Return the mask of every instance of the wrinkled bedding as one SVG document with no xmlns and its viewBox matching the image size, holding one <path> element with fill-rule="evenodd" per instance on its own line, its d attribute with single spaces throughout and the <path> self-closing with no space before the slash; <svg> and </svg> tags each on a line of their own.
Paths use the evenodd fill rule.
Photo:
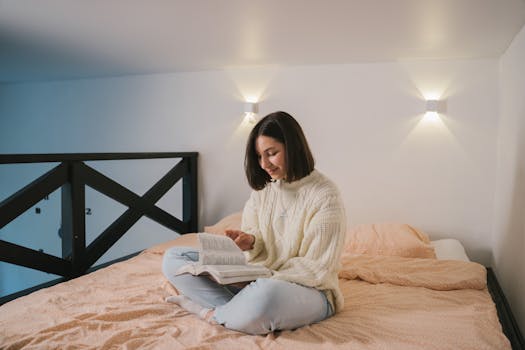
<svg viewBox="0 0 525 350">
<path fill-rule="evenodd" d="M 164 298 L 177 292 L 164 278 L 160 269 L 163 251 L 168 247 L 188 243 L 189 236 L 147 250 L 132 259 L 118 263 L 90 274 L 25 296 L 0 307 L 0 349 L 350 349 L 510 349 L 510 344 L 502 332 L 494 304 L 486 288 L 486 272 L 483 266 L 470 262 L 445 260 L 355 255 L 344 256 L 341 261 L 340 283 L 345 299 L 345 309 L 328 320 L 292 331 L 275 332 L 266 336 L 252 336 L 229 330 L 221 326 L 208 324 L 173 304 L 164 302 Z"/>
</svg>

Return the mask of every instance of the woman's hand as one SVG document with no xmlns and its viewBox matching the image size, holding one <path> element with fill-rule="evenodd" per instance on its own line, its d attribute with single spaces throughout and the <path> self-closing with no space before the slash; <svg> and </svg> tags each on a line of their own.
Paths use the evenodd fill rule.
<svg viewBox="0 0 525 350">
<path fill-rule="evenodd" d="M 255 236 L 251 235 L 239 230 L 227 230 L 226 229 L 225 234 L 235 242 L 240 249 L 244 251 L 252 249 L 255 241 Z"/>
</svg>

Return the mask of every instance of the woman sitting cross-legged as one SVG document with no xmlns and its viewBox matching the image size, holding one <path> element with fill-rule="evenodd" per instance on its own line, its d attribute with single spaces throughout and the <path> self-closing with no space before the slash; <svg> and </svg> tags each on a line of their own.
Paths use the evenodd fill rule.
<svg viewBox="0 0 525 350">
<path fill-rule="evenodd" d="M 229 230 L 225 233 L 244 251 L 250 263 L 263 265 L 272 270 L 271 278 L 260 278 L 244 286 L 221 285 L 205 276 L 181 275 L 176 276 L 175 272 L 183 265 L 198 260 L 198 251 L 192 247 L 174 247 L 165 252 L 163 263 L 163 273 L 181 294 L 167 299 L 210 322 L 223 325 L 227 328 L 251 334 L 265 334 L 278 330 L 289 330 L 324 320 L 343 308 L 343 299 L 338 283 L 339 259 L 343 248 L 346 218 L 344 208 L 339 191 L 332 181 L 314 168 L 314 160 L 301 127 L 292 116 L 284 112 L 275 112 L 261 119 L 251 131 L 247 144 L 245 158 L 245 169 L 248 182 L 253 190 L 243 210 L 241 230 Z"/>
</svg>

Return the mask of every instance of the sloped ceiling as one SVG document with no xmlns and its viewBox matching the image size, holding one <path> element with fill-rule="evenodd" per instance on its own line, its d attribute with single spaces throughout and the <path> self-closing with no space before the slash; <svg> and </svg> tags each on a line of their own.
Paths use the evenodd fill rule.
<svg viewBox="0 0 525 350">
<path fill-rule="evenodd" d="M 81 1 L 59 0 L 0 0 L 0 82 L 7 82 L 109 76 L 115 75 L 191 71 L 270 65 L 330 64 L 388 61 L 411 59 L 442 59 L 499 57 L 525 23 L 525 0 L 141 0 L 101 0 Z"/>
</svg>

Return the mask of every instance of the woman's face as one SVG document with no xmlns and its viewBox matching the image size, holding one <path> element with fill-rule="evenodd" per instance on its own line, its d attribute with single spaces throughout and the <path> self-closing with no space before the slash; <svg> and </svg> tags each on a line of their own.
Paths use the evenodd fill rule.
<svg viewBox="0 0 525 350">
<path fill-rule="evenodd" d="M 273 180 L 278 180 L 284 179 L 286 175 L 286 161 L 284 144 L 271 137 L 262 135 L 257 137 L 255 144 L 255 148 L 261 168 L 267 172 Z"/>
</svg>

